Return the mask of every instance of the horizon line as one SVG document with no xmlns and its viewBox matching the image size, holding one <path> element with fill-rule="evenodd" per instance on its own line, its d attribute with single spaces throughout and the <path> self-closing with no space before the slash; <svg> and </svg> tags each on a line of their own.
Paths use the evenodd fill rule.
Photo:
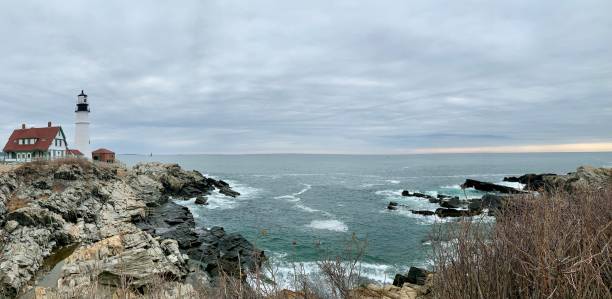
<svg viewBox="0 0 612 299">
<path fill-rule="evenodd" d="M 378 152 L 357 152 L 353 153 L 347 152 L 273 152 L 217 153 L 160 153 L 154 155 L 416 155 L 439 154 L 521 154 L 544 153 L 603 153 L 612 152 L 612 142 L 604 142 L 602 143 L 587 143 L 565 144 L 543 145 L 496 146 L 478 147 L 459 147 L 437 148 L 423 148 L 406 151 Z M 119 155 L 149 155 L 152 153 L 122 153 Z"/>
</svg>

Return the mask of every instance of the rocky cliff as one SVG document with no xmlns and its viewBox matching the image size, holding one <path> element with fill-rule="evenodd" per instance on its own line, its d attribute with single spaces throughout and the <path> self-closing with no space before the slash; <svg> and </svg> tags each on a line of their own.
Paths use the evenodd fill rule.
<svg viewBox="0 0 612 299">
<path fill-rule="evenodd" d="M 221 227 L 210 230 L 196 230 L 192 215 L 187 209 L 173 203 L 170 198 L 190 198 L 207 195 L 215 189 L 228 196 L 239 196 L 227 183 L 208 178 L 196 171 L 185 171 L 175 164 L 150 163 L 137 165 L 131 168 L 108 164 L 95 164 L 82 160 L 63 160 L 50 162 L 36 162 L 25 164 L 13 170 L 0 174 L 0 297 L 14 297 L 35 277 L 46 257 L 61 247 L 78 244 L 77 248 L 65 261 L 58 284 L 59 290 L 86 287 L 95 281 L 112 285 L 127 277 L 134 287 L 142 289 L 159 277 L 175 281 L 184 281 L 190 271 L 190 265 L 199 265 L 213 277 L 220 270 L 245 269 L 257 265 L 264 253 L 255 249 L 251 243 L 238 234 L 226 234 Z"/>
</svg>

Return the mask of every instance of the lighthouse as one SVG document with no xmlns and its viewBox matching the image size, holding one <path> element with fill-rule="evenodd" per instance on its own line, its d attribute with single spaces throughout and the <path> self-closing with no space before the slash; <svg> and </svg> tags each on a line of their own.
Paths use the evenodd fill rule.
<svg viewBox="0 0 612 299">
<path fill-rule="evenodd" d="M 77 149 L 81 151 L 86 158 L 91 159 L 90 141 L 89 134 L 89 113 L 90 113 L 88 100 L 86 95 L 82 89 L 80 94 L 78 95 L 77 104 L 75 112 L 76 116 L 75 127 L 75 138 L 74 145 Z"/>
</svg>

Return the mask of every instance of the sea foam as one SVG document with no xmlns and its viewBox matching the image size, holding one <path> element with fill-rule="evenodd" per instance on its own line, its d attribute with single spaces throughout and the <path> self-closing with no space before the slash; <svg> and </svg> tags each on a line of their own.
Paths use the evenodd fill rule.
<svg viewBox="0 0 612 299">
<path fill-rule="evenodd" d="M 298 192 L 291 194 L 287 195 L 283 195 L 274 197 L 274 199 L 279 199 L 286 200 L 292 202 L 296 202 L 301 200 L 301 198 L 299 196 L 310 190 L 312 187 L 311 185 L 307 184 L 302 184 L 306 187 L 304 188 Z"/>
<path fill-rule="evenodd" d="M 316 261 L 292 262 L 287 262 L 282 254 L 283 258 L 272 258 L 273 268 L 272 273 L 281 288 L 294 289 L 299 286 L 294 286 L 296 275 L 299 276 L 303 274 L 315 281 L 319 280 L 323 274 L 322 273 Z M 358 263 L 357 269 L 361 277 L 381 283 L 391 283 L 396 272 L 395 267 L 383 264 L 365 263 Z"/>
<path fill-rule="evenodd" d="M 346 232 L 349 230 L 348 229 L 347 225 L 342 222 L 338 220 L 313 220 L 307 227 L 320 230 L 326 230 L 340 232 Z"/>
</svg>

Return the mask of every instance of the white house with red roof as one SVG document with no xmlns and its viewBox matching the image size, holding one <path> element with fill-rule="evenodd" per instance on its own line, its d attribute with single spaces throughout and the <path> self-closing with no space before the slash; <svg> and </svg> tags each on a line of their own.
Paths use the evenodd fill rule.
<svg viewBox="0 0 612 299">
<path fill-rule="evenodd" d="M 75 110 L 76 117 L 75 126 L 75 141 L 76 149 L 69 149 L 65 134 L 61 126 L 53 126 L 49 121 L 47 127 L 34 128 L 27 128 L 24 123 L 20 129 L 14 130 L 4 148 L 4 160 L 8 161 L 25 162 L 40 159 L 53 159 L 69 157 L 83 157 L 91 159 L 89 132 L 89 115 L 90 111 L 87 96 L 82 89 L 77 98 L 77 106 Z"/>
<path fill-rule="evenodd" d="M 63 158 L 69 156 L 68 150 L 68 146 L 64 132 L 61 126 L 54 126 L 49 121 L 47 127 L 35 128 L 27 128 L 24 123 L 20 129 L 14 130 L 6 144 L 3 150 L 6 161 L 30 161 L 36 159 L 50 159 Z"/>
</svg>

